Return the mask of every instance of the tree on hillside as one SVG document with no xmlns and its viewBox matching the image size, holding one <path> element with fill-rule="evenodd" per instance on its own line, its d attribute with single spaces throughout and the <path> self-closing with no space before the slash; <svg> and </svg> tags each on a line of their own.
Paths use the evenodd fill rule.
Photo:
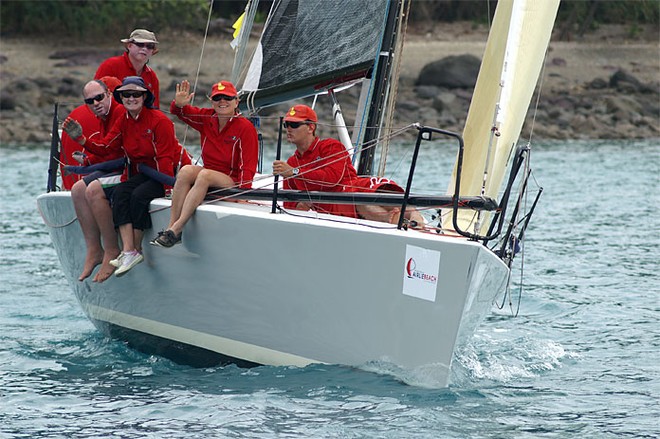
<svg viewBox="0 0 660 439">
<path fill-rule="evenodd" d="M 210 0 L 124 0 L 106 1 L 72 0 L 63 1 L 51 0 L 22 1 L 18 0 L 1 0 L 0 5 L 0 34 L 8 36 L 30 36 L 51 35 L 96 38 L 112 35 L 122 35 L 138 26 L 163 31 L 167 29 L 194 31 L 202 31 L 205 27 Z M 563 38 L 579 37 L 601 24 L 627 24 L 633 29 L 644 24 L 658 25 L 660 20 L 660 0 L 563 0 L 560 5 L 557 26 Z M 468 21 L 479 23 L 489 23 L 496 8 L 497 0 L 412 0 L 410 23 Z M 248 0 L 217 1 L 213 2 L 213 17 L 235 20 L 244 10 Z M 261 0 L 260 6 L 263 19 L 274 0 Z"/>
</svg>

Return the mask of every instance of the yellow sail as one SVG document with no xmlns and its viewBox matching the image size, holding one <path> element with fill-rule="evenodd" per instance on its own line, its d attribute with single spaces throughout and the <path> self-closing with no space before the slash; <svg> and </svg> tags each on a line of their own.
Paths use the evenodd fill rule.
<svg viewBox="0 0 660 439">
<path fill-rule="evenodd" d="M 509 159 L 518 139 L 543 63 L 560 0 L 499 0 L 495 14 L 463 133 L 465 147 L 459 195 L 484 195 L 497 199 Z M 489 226 L 483 217 L 476 231 L 477 214 L 469 211 L 460 211 L 458 225 L 463 230 L 484 234 Z M 443 217 L 443 229 L 453 230 L 451 214 Z M 449 193 L 453 193 L 456 174 L 456 165 L 449 187 Z"/>
</svg>

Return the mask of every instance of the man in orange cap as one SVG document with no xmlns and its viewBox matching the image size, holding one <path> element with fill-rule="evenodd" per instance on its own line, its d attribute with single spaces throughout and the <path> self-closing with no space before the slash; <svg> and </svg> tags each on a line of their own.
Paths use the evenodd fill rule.
<svg viewBox="0 0 660 439">
<path fill-rule="evenodd" d="M 352 180 L 358 176 L 351 162 L 350 157 L 342 143 L 335 139 L 320 139 L 316 134 L 318 118 L 314 110 L 306 105 L 295 105 L 289 109 L 284 118 L 284 126 L 286 130 L 287 140 L 296 146 L 296 151 L 285 161 L 277 160 L 273 162 L 273 173 L 286 177 L 283 183 L 284 189 L 290 189 L 310 191 L 342 192 L 346 186 L 350 186 Z M 354 207 L 349 205 L 294 202 L 285 202 L 283 207 L 304 210 L 312 209 L 320 212 L 348 216 L 354 216 Z"/>
<path fill-rule="evenodd" d="M 284 124 L 287 134 L 287 140 L 296 146 L 296 151 L 286 162 L 279 160 L 273 161 L 273 172 L 286 178 L 283 183 L 283 188 L 310 191 L 343 192 L 405 192 L 396 183 L 386 178 L 372 177 L 359 177 L 343 144 L 335 139 L 320 139 L 316 134 L 317 116 L 313 109 L 305 105 L 294 105 L 287 113 L 284 119 Z M 305 210 L 312 209 L 319 212 L 335 214 L 349 217 L 396 223 L 400 209 L 393 207 L 372 205 L 318 204 L 285 202 L 283 207 Z M 415 209 L 409 209 L 406 213 L 406 218 L 417 225 L 424 225 L 423 217 Z"/>
<path fill-rule="evenodd" d="M 170 112 L 201 134 L 201 154 L 203 166 L 192 165 L 184 166 L 178 174 L 174 188 L 168 227 L 150 242 L 153 246 L 170 247 L 180 242 L 184 226 L 204 199 L 210 187 L 227 188 L 235 187 L 250 188 L 257 168 L 258 160 L 258 136 L 254 125 L 238 112 L 239 99 L 234 85 L 228 81 L 220 81 L 213 85 L 209 98 L 213 108 L 198 108 L 190 105 L 193 95 L 188 81 L 184 80 L 181 84 L 177 84 L 175 98 L 170 106 Z"/>
</svg>

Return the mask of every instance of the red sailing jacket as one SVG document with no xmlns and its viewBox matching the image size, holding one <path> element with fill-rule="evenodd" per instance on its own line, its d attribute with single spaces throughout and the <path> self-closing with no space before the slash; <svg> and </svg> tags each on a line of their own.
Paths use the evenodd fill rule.
<svg viewBox="0 0 660 439">
<path fill-rule="evenodd" d="M 284 189 L 292 189 L 308 191 L 316 191 L 339 192 L 344 191 L 346 187 L 350 187 L 353 180 L 357 178 L 357 174 L 351 162 L 350 157 L 343 144 L 336 139 L 326 139 L 320 140 L 317 136 L 308 150 L 301 154 L 296 150 L 286 163 L 300 170 L 300 174 L 295 177 L 285 179 L 283 185 Z M 355 210 L 353 206 L 337 204 L 313 204 L 314 210 L 325 213 L 329 213 L 346 216 L 355 217 Z M 290 202 L 284 202 L 284 208 L 294 208 L 296 203 Z"/>
<path fill-rule="evenodd" d="M 175 115 L 182 121 L 201 133 L 201 155 L 205 168 L 221 172 L 231 177 L 234 182 L 242 188 L 250 188 L 257 168 L 258 160 L 258 138 L 256 130 L 251 122 L 242 116 L 236 116 L 230 119 L 220 131 L 218 116 L 212 108 L 200 108 L 188 105 L 180 108 L 172 102 L 170 106 L 170 112 Z"/>
<path fill-rule="evenodd" d="M 98 118 L 86 104 L 81 105 L 72 111 L 68 116 L 79 122 L 82 127 L 84 136 L 89 139 L 98 140 L 102 139 L 108 133 L 115 122 L 125 114 L 125 108 L 113 100 L 110 107 L 109 112 L 105 119 Z M 123 156 L 123 151 L 105 151 L 105 155 L 97 155 L 85 150 L 85 148 L 73 140 L 63 131 L 61 141 L 62 145 L 60 157 L 60 161 L 65 165 L 70 165 L 79 166 L 80 164 L 72 158 L 73 152 L 77 151 L 84 152 L 87 156 L 88 162 L 85 164 L 92 164 L 119 158 Z M 62 181 L 65 189 L 70 190 L 73 184 L 84 177 L 83 175 L 71 174 L 66 176 L 62 171 Z"/>
<path fill-rule="evenodd" d="M 124 54 L 119 56 L 109 58 L 101 63 L 96 72 L 94 79 L 99 79 L 105 76 L 113 76 L 117 78 L 121 81 L 128 76 L 140 76 L 144 80 L 145 84 L 153 94 L 155 98 L 153 106 L 160 109 L 159 100 L 159 81 L 155 71 L 145 64 L 141 75 L 138 75 L 128 56 L 128 52 L 124 52 Z"/>
<path fill-rule="evenodd" d="M 84 146 L 95 154 L 103 155 L 110 151 L 123 150 L 130 163 L 130 175 L 137 173 L 137 164 L 141 163 L 169 176 L 174 176 L 175 167 L 178 163 L 181 148 L 175 136 L 173 123 L 161 110 L 143 108 L 137 119 L 133 119 L 128 112 L 114 124 L 109 133 L 102 140 L 93 140 L 87 139 Z"/>
</svg>

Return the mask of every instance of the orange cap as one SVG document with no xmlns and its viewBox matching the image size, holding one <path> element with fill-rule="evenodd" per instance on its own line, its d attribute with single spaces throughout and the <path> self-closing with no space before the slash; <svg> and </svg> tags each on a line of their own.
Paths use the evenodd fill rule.
<svg viewBox="0 0 660 439">
<path fill-rule="evenodd" d="M 116 88 L 122 84 L 122 82 L 117 78 L 113 76 L 105 76 L 100 78 L 100 82 L 101 80 L 106 86 L 111 93 L 113 93 Z"/>
<path fill-rule="evenodd" d="M 298 122 L 302 122 L 309 121 L 316 123 L 318 120 L 315 111 L 311 108 L 305 105 L 295 105 L 289 109 L 285 116 L 284 121 Z"/>
<path fill-rule="evenodd" d="M 217 95 L 223 95 L 231 97 L 236 97 L 237 93 L 236 89 L 232 83 L 228 81 L 220 81 L 212 86 L 211 98 Z"/>
</svg>

